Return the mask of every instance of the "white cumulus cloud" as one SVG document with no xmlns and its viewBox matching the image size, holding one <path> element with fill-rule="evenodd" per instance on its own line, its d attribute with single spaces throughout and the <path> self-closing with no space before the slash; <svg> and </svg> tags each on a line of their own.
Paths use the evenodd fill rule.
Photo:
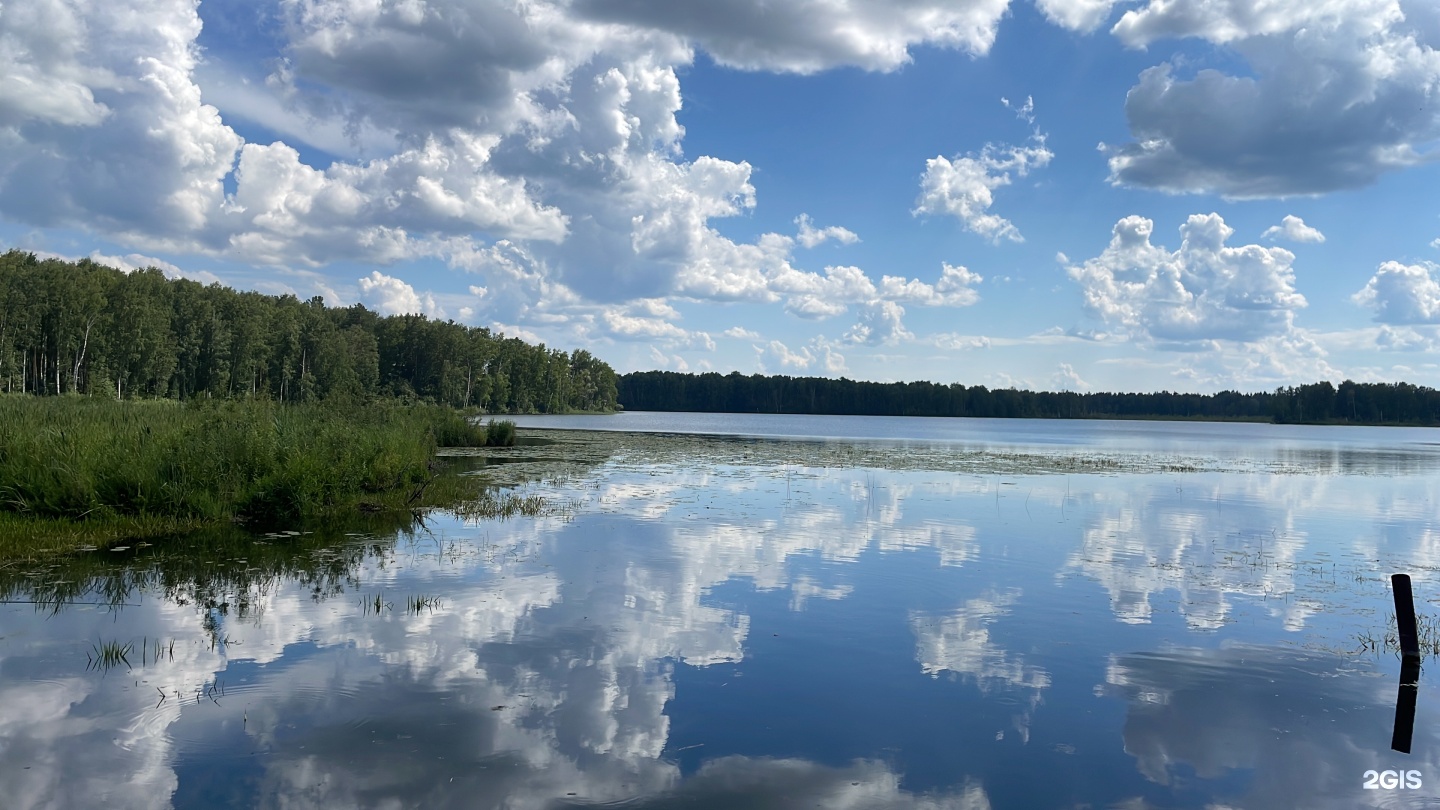
<svg viewBox="0 0 1440 810">
<path fill-rule="evenodd" d="M 797 241 L 806 248 L 813 248 L 828 240 L 832 239 L 842 244 L 852 244 L 859 241 L 858 235 L 842 226 L 830 226 L 823 228 L 816 228 L 808 215 L 802 214 L 794 221 L 798 228 Z"/>
<path fill-rule="evenodd" d="M 989 337 L 977 335 L 967 335 L 956 333 L 938 333 L 926 338 L 926 342 L 939 348 L 947 350 L 989 349 L 993 343 Z"/>
<path fill-rule="evenodd" d="M 997 243 L 1002 239 L 1020 242 L 1024 240 L 1018 229 L 1008 220 L 989 211 L 994 201 L 994 190 L 1010 184 L 1013 177 L 1025 177 L 1032 169 L 1046 166 L 1054 155 L 1044 144 L 1044 137 L 1036 136 L 1028 146 L 1000 146 L 988 145 L 978 153 L 948 159 L 941 155 L 928 160 L 921 181 L 921 193 L 912 213 L 916 215 L 947 215 L 955 217 L 968 230 Z"/>
<path fill-rule="evenodd" d="M 1109 17 L 1112 9 L 1120 0 L 1036 0 L 1036 4 L 1049 21 L 1057 25 L 1084 33 L 1091 32 L 1100 26 Z"/>
<path fill-rule="evenodd" d="M 440 312 L 434 294 L 418 292 L 388 267 L 429 259 L 465 273 L 473 296 L 452 304 L 469 322 L 502 324 L 512 333 L 654 341 L 668 347 L 714 345 L 710 336 L 678 327 L 669 301 L 775 304 L 802 318 L 840 317 L 857 309 L 880 341 L 905 335 L 898 305 L 964 306 L 976 301 L 970 271 L 946 269 L 937 281 L 873 274 L 849 265 L 813 270 L 796 265 L 796 249 L 858 242 L 855 232 L 797 215 L 794 234 L 765 233 L 747 242 L 722 235 L 715 221 L 750 214 L 757 204 L 750 163 L 682 152 L 680 75 L 702 49 L 731 67 L 805 73 L 843 65 L 885 71 L 904 65 L 917 45 L 986 53 L 1009 0 L 800 1 L 781 5 L 745 0 L 684 4 L 628 0 L 430 0 L 382 4 L 365 0 L 286 0 L 267 20 L 265 54 L 248 46 L 200 45 L 201 20 L 193 0 L 39 0 L 0 6 L 0 216 L 29 226 L 86 228 L 123 246 L 116 254 L 203 255 L 274 268 L 337 300 L 318 268 L 349 260 L 381 267 L 358 281 L 364 300 L 390 312 Z M 1013 225 L 986 212 L 991 191 L 1050 159 L 1039 141 L 1020 147 L 993 147 L 956 161 L 980 171 L 978 198 L 951 184 L 950 209 L 973 213 L 971 226 L 995 239 L 1015 237 Z M 247 144 L 228 122 L 258 124 L 281 139 Z M 1029 121 L 1032 102 L 1014 108 Z M 222 25 L 251 24 L 244 14 Z"/>
<path fill-rule="evenodd" d="M 1423 328 L 1423 330 L 1407 326 L 1395 327 L 1385 325 L 1380 327 L 1374 338 L 1374 346 L 1382 351 L 1417 352 L 1433 352 L 1440 348 L 1440 336 L 1434 328 Z"/>
<path fill-rule="evenodd" d="M 689 370 L 689 363 L 680 354 L 668 355 L 660 349 L 652 345 L 650 349 L 650 356 L 657 369 L 672 369 L 678 372 L 685 372 Z"/>
<path fill-rule="evenodd" d="M 603 310 L 600 320 L 607 334 L 620 339 L 641 341 L 658 339 L 671 340 L 687 340 L 690 336 L 687 330 L 660 318 L 638 316 L 621 309 L 612 309 Z"/>
<path fill-rule="evenodd" d="M 914 335 L 905 328 L 903 321 L 905 310 L 899 303 L 887 300 L 880 300 L 865 305 L 861 310 L 858 322 L 845 333 L 844 338 L 849 343 L 873 345 L 893 345 L 913 339 Z"/>
<path fill-rule="evenodd" d="M 793 351 L 781 341 L 772 340 L 763 346 L 754 346 L 759 358 L 761 372 L 769 371 L 782 372 L 788 369 L 798 371 L 808 370 L 815 360 L 815 356 L 808 347 L 802 347 L 797 351 Z"/>
<path fill-rule="evenodd" d="M 850 304 L 873 300 L 877 294 L 875 286 L 861 268 L 851 266 L 834 266 L 825 268 L 824 276 L 788 269 L 777 276 L 770 282 L 770 290 L 789 294 L 786 310 L 801 317 L 822 318 L 843 314 Z"/>
<path fill-rule="evenodd" d="M 1218 193 L 1235 199 L 1316 194 L 1369 184 L 1385 172 L 1419 165 L 1440 157 L 1434 145 L 1440 136 L 1440 30 L 1410 23 L 1429 0 L 1272 0 L 1261 4 L 1240 0 L 1151 0 L 1123 14 L 1111 32 L 1125 44 L 1140 49 L 1162 40 L 1192 38 L 1223 47 L 1243 61 L 1245 69 L 1189 68 L 1176 59 L 1145 70 L 1125 101 L 1133 143 L 1107 146 L 1112 182 L 1179 193 Z"/>
<path fill-rule="evenodd" d="M 1372 310 L 1375 321 L 1388 324 L 1440 324 L 1440 282 L 1435 265 L 1428 263 L 1421 265 L 1407 265 L 1394 261 L 1387 261 L 1381 265 L 1363 288 L 1351 297 L 1354 302 Z"/>
<path fill-rule="evenodd" d="M 973 286 L 982 282 L 984 278 L 962 266 L 954 266 L 943 262 L 941 278 L 933 285 L 922 282 L 917 279 L 907 280 L 901 277 L 883 276 L 880 291 L 884 299 L 905 303 L 914 303 L 929 306 L 946 306 L 957 307 L 974 305 L 980 298 Z"/>
<path fill-rule="evenodd" d="M 1283 248 L 1254 245 L 1231 247 L 1224 244 L 1234 232 L 1219 215 L 1192 215 L 1181 228 L 1182 246 L 1174 252 L 1150 243 L 1154 222 L 1141 216 L 1124 217 L 1114 226 L 1112 240 L 1102 255 L 1066 269 L 1069 276 L 1080 285 L 1086 310 L 1111 326 L 1128 331 L 1130 335 L 1169 344 L 1195 344 L 1213 340 L 1252 341 L 1285 334 L 1292 329 L 1294 313 L 1307 303 L 1294 287 L 1293 254 Z"/>
<path fill-rule="evenodd" d="M 347 257 L 386 262 L 438 252 L 437 244 L 411 235 L 463 236 L 477 230 L 517 238 L 558 241 L 566 236 L 567 218 L 553 207 L 541 205 L 528 195 L 525 181 L 498 177 L 486 166 L 493 143 L 457 134 L 447 144 L 432 140 L 396 155 L 362 164 L 335 163 L 322 172 L 301 162 L 297 151 L 281 142 L 265 146 L 248 143 L 241 151 L 235 174 L 237 189 L 227 200 L 212 241 L 224 240 L 226 251 L 240 258 L 277 264 L 301 262 L 317 265 Z"/>
<path fill-rule="evenodd" d="M 994 42 L 997 26 L 1008 8 L 1009 0 L 906 0 L 897 3 L 884 0 L 851 0 L 842 4 L 823 0 L 790 0 L 781 4 L 760 0 L 715 0 L 689 3 L 666 0 L 575 0 L 571 6 L 580 17 L 673 34 L 704 49 L 721 64 L 742 69 L 811 73 L 840 65 L 888 72 L 909 62 L 911 46 L 926 45 L 964 50 L 973 54 L 985 54 Z"/>
<path fill-rule="evenodd" d="M 847 373 L 848 369 L 845 357 L 837 351 L 837 346 L 828 341 L 821 338 L 816 338 L 811 342 L 820 367 L 827 375 L 836 376 Z"/>
<path fill-rule="evenodd" d="M 764 373 L 821 372 L 826 375 L 836 376 L 847 372 L 846 358 L 839 353 L 836 345 L 822 337 L 811 338 L 808 344 L 793 350 L 783 342 L 773 340 L 763 345 L 754 344 L 759 372 Z"/>
<path fill-rule="evenodd" d="M 1262 237 L 1271 239 L 1282 238 L 1295 242 L 1321 243 L 1325 242 L 1325 235 L 1317 229 L 1306 225 L 1302 218 L 1287 214 L 1280 225 L 1272 226 L 1263 232 Z"/>
<path fill-rule="evenodd" d="M 667 303 L 648 298 L 622 307 L 604 307 L 599 311 L 598 316 L 582 315 L 581 319 L 598 327 L 598 334 L 616 340 L 657 342 L 670 349 L 682 347 L 714 352 L 716 345 L 709 333 L 702 331 L 690 331 L 672 322 L 681 315 Z"/>
<path fill-rule="evenodd" d="M 0 214 L 21 222 L 47 227 L 76 226 L 97 229 L 139 246 L 163 246 L 205 227 L 225 197 L 223 183 L 242 141 L 223 121 L 215 108 L 202 103 L 200 89 L 190 78 L 198 55 L 192 45 L 201 28 L 195 4 L 187 0 L 149 0 L 138 9 L 131 3 L 89 2 L 85 0 L 39 0 L 0 7 Z"/>
<path fill-rule="evenodd" d="M 185 278 L 205 284 L 223 283 L 221 279 L 210 271 L 198 270 L 185 270 L 163 259 L 138 253 L 130 253 L 122 255 L 106 254 L 98 250 L 92 250 L 86 258 L 95 263 L 116 269 L 127 274 L 139 269 L 151 268 L 159 269 L 167 278 L 174 279 Z M 69 262 L 76 261 L 81 257 L 42 250 L 33 251 L 39 259 L 54 258 Z"/>
<path fill-rule="evenodd" d="M 121 255 L 106 255 L 97 250 L 91 252 L 88 258 L 94 262 L 118 269 L 128 274 L 142 268 L 153 267 L 159 269 L 169 278 L 180 278 L 186 275 L 180 268 L 173 264 L 164 260 L 136 253 Z M 219 280 L 207 272 L 206 276 L 211 280 Z"/>
<path fill-rule="evenodd" d="M 1050 390 L 1065 391 L 1082 391 L 1087 389 L 1091 386 L 1080 377 L 1071 364 L 1067 363 L 1060 363 L 1050 379 Z"/>
<path fill-rule="evenodd" d="M 408 283 L 398 278 L 384 274 L 378 271 L 372 271 L 370 275 L 358 280 L 364 298 L 379 312 L 384 315 L 423 314 L 434 317 L 444 317 L 444 312 L 437 304 L 432 294 L 428 292 L 420 294 Z"/>
<path fill-rule="evenodd" d="M 736 326 L 724 330 L 721 334 L 726 337 L 742 340 L 750 340 L 752 341 L 762 339 L 758 333 L 740 326 Z"/>
</svg>

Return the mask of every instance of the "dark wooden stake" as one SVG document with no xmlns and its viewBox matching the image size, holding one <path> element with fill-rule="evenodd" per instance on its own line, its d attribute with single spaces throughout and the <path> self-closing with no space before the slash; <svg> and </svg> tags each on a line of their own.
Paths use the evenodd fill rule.
<svg viewBox="0 0 1440 810">
<path fill-rule="evenodd" d="M 1392 574 L 1392 581 L 1400 647 L 1403 657 L 1420 657 L 1417 623 L 1412 593 L 1410 576 L 1404 574 Z"/>
<path fill-rule="evenodd" d="M 1410 754 L 1418 692 L 1418 679 L 1420 675 L 1420 660 L 1418 656 L 1414 657 L 1406 656 L 1403 660 L 1399 683 L 1392 741 L 1392 749 L 1398 752 Z"/>
</svg>

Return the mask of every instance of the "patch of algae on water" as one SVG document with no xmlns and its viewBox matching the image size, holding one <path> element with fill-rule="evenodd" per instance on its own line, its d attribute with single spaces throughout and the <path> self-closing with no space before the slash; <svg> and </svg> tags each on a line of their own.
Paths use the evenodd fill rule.
<svg viewBox="0 0 1440 810">
<path fill-rule="evenodd" d="M 603 463 L 619 469 L 682 465 L 920 470 L 986 475 L 1003 474 L 1091 474 L 1233 472 L 1304 473 L 1304 467 L 1274 462 L 1150 453 L 1075 451 L 1004 451 L 958 445 L 826 440 L 798 440 L 697 435 L 542 429 L 524 429 L 524 436 L 544 443 L 506 448 L 469 448 L 446 451 L 449 457 L 483 457 L 487 465 L 475 471 L 492 483 L 507 487 L 539 479 L 554 481 L 574 478 Z"/>
</svg>

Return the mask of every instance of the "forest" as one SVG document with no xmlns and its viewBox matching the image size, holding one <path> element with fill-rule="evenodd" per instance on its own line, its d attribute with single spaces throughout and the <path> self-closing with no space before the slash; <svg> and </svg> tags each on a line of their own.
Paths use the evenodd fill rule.
<svg viewBox="0 0 1440 810">
<path fill-rule="evenodd" d="M 262 399 L 288 404 L 332 400 L 361 403 L 383 399 L 429 402 L 496 413 L 613 411 L 617 401 L 617 376 L 609 365 L 583 350 L 567 353 L 475 327 L 413 315 L 382 316 L 362 305 L 330 307 L 319 296 L 303 301 L 292 295 L 269 295 L 165 276 L 160 269 L 146 268 L 127 273 L 89 260 L 38 259 L 34 254 L 13 250 L 0 256 L 0 392 L 45 395 L 73 393 L 117 398 Z"/>
<path fill-rule="evenodd" d="M 760 413 L 1059 418 L 1136 418 L 1245 420 L 1289 423 L 1440 424 L 1440 390 L 1404 383 L 1320 382 L 1262 392 L 1178 393 L 1043 392 L 924 382 L 884 383 L 825 378 L 656 371 L 619 374 L 584 349 L 568 353 L 475 327 L 413 315 L 382 316 L 362 305 L 328 307 L 320 297 L 305 300 L 171 278 L 153 267 L 127 273 L 86 259 L 70 262 L 13 250 L 0 256 L 0 393 L 103 395 L 117 399 L 258 399 L 282 403 L 337 401 L 360 404 L 383 399 L 424 402 L 503 413 L 637 410 Z"/>
<path fill-rule="evenodd" d="M 1321 424 L 1326 423 L 1440 425 L 1440 390 L 1404 383 L 1357 383 L 1347 380 L 1336 386 L 1328 381 L 1251 393 L 1224 391 L 1214 394 L 1178 393 L 1110 393 L 1042 392 L 923 382 L 883 383 L 824 378 L 706 373 L 702 374 L 651 371 L 626 374 L 619 378 L 619 401 L 627 410 L 908 416 L 1245 420 Z"/>
</svg>

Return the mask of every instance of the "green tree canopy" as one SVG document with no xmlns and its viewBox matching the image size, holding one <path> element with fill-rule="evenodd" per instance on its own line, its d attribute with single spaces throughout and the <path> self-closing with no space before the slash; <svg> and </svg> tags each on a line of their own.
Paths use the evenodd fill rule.
<svg viewBox="0 0 1440 810">
<path fill-rule="evenodd" d="M 261 398 L 295 403 L 341 397 L 356 401 L 395 396 L 502 413 L 527 412 L 608 411 L 616 408 L 617 376 L 611 367 L 582 350 L 571 353 L 530 344 L 479 328 L 417 315 L 381 316 L 360 305 L 328 308 L 318 296 L 307 301 L 166 277 L 156 268 L 125 272 L 89 261 L 38 260 L 33 254 L 12 250 L 0 256 L 0 391 L 49 395 L 71 392 L 118 397 Z"/>
<path fill-rule="evenodd" d="M 1440 391 L 1404 383 L 1357 383 L 1347 380 L 1337 387 L 1328 381 L 1265 392 L 1243 393 L 1229 390 L 1209 395 L 1163 391 L 1153 393 L 1041 392 L 922 382 L 883 383 L 824 378 L 706 373 L 702 374 L 653 371 L 627 374 L 619 379 L 619 402 L 628 410 L 764 413 L 978 417 L 1221 419 L 1269 420 L 1278 422 L 1440 425 Z"/>
</svg>

